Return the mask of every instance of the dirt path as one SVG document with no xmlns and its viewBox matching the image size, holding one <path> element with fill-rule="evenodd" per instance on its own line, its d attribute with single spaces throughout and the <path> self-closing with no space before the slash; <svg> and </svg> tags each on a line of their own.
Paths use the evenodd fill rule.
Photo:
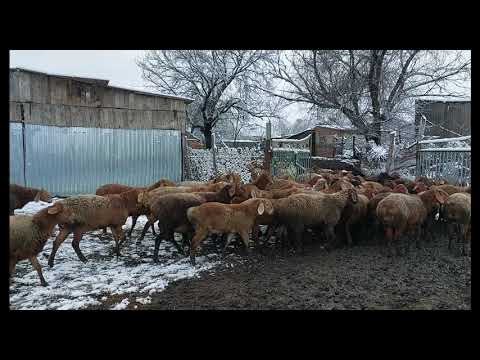
<svg viewBox="0 0 480 360">
<path fill-rule="evenodd" d="M 226 268 L 211 274 L 204 274 L 201 279 L 181 280 L 168 286 L 164 291 L 153 296 L 151 304 L 139 306 L 139 309 L 471 309 L 471 258 L 458 256 L 447 252 L 445 239 L 438 239 L 419 250 L 413 248 L 408 256 L 388 257 L 381 252 L 379 247 L 366 245 L 337 249 L 329 253 L 324 252 L 317 243 L 307 244 L 304 256 L 294 254 L 283 257 L 271 248 L 263 255 L 256 251 L 249 260 L 230 269 Z"/>
</svg>

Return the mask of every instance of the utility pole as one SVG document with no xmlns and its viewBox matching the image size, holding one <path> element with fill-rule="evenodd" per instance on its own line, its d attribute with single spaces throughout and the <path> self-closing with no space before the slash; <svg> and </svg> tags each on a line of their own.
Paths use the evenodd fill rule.
<svg viewBox="0 0 480 360">
<path fill-rule="evenodd" d="M 393 168 L 395 152 L 395 141 L 396 131 L 392 131 L 389 135 L 390 135 L 390 144 L 388 158 L 386 168 L 386 172 L 389 173 L 390 173 L 391 168 Z"/>
<path fill-rule="evenodd" d="M 266 126 L 266 139 L 264 153 L 264 164 L 265 170 L 266 170 L 270 173 L 271 170 L 272 152 L 271 129 L 271 124 L 270 120 L 268 120 Z"/>
</svg>

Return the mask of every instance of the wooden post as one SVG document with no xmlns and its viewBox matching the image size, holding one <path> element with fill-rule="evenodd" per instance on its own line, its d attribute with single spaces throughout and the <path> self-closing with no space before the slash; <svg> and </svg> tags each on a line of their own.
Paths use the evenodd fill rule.
<svg viewBox="0 0 480 360">
<path fill-rule="evenodd" d="M 212 133 L 212 146 L 213 164 L 214 176 L 217 176 L 217 171 L 216 154 L 216 140 L 215 133 Z"/>
<path fill-rule="evenodd" d="M 421 149 L 421 145 L 419 142 L 423 139 L 425 127 L 426 125 L 426 117 L 423 115 L 421 115 L 419 124 L 419 128 L 416 147 L 416 176 L 420 176 L 419 159 L 420 154 L 419 150 Z"/>
<path fill-rule="evenodd" d="M 182 139 L 182 160 L 183 164 L 182 169 L 182 180 L 190 180 L 190 175 L 191 177 L 189 163 L 188 149 L 188 145 L 187 136 L 183 134 Z"/>
<path fill-rule="evenodd" d="M 396 133 L 397 132 L 393 131 L 389 133 L 390 137 L 390 145 L 387 163 L 386 170 L 387 173 L 390 173 L 391 168 L 393 168 L 395 152 L 395 137 Z"/>
<path fill-rule="evenodd" d="M 353 149 L 353 158 L 356 158 L 355 142 L 355 134 L 354 136 L 353 134 L 352 139 L 353 145 L 352 143 Z"/>
<path fill-rule="evenodd" d="M 271 173 L 271 169 L 272 153 L 271 130 L 271 123 L 269 119 L 266 125 L 266 139 L 264 153 L 264 170 L 266 170 L 270 173 Z"/>
</svg>

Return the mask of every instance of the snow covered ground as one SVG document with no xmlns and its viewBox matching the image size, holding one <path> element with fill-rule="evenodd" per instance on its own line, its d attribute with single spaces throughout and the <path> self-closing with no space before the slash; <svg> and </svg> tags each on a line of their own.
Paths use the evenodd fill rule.
<svg viewBox="0 0 480 360">
<path fill-rule="evenodd" d="M 135 242 L 147 219 L 143 215 L 138 220 L 131 239 L 127 239 L 121 249 L 121 256 L 117 261 L 114 251 L 114 242 L 109 229 L 107 235 L 102 235 L 102 229 L 84 234 L 79 246 L 88 260 L 85 264 L 80 261 L 71 246 L 72 234 L 66 239 L 57 252 L 53 269 L 47 263 L 54 238 L 49 239 L 43 250 L 38 256 L 48 287 L 42 287 L 37 274 L 28 260 L 19 262 L 10 289 L 10 309 L 81 309 L 91 305 L 99 305 L 108 300 L 109 296 L 121 296 L 122 300 L 110 307 L 112 309 L 124 309 L 129 305 L 131 294 L 140 295 L 134 300 L 139 304 L 147 303 L 151 300 L 149 295 L 163 290 L 171 282 L 185 278 L 198 277 L 202 271 L 211 270 L 221 264 L 220 257 L 215 253 L 197 257 L 197 266 L 191 266 L 188 258 L 178 253 L 172 244 L 162 240 L 159 253 L 159 263 L 154 264 L 152 260 L 154 245 L 153 234 L 149 231 L 140 245 L 136 246 Z M 52 205 L 44 202 L 29 202 L 24 208 L 15 210 L 15 214 L 35 214 L 39 209 Z M 124 226 L 124 230 L 131 227 L 131 217 Z"/>
</svg>

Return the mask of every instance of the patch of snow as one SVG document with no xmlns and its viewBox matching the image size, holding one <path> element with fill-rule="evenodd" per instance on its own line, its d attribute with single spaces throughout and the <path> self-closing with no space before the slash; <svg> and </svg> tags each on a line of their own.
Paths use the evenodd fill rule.
<svg viewBox="0 0 480 360">
<path fill-rule="evenodd" d="M 263 160 L 263 151 L 258 147 L 253 148 L 219 148 L 216 153 L 217 167 L 218 174 L 226 173 L 232 171 L 239 174 L 243 182 L 249 182 L 251 175 L 247 167 L 252 160 Z M 207 181 L 214 175 L 213 162 L 213 155 L 211 150 L 203 149 L 188 149 L 189 160 L 191 175 L 191 180 L 203 181 Z"/>
<path fill-rule="evenodd" d="M 129 302 L 128 298 L 125 298 L 119 303 L 111 307 L 113 308 L 110 309 L 115 310 L 122 310 L 126 309 L 129 304 Z"/>
<path fill-rule="evenodd" d="M 163 290 L 172 282 L 186 278 L 198 277 L 204 271 L 213 269 L 221 264 L 216 253 L 208 256 L 197 256 L 197 266 L 190 265 L 189 258 L 179 255 L 173 245 L 166 241 L 161 242 L 159 252 L 159 263 L 155 264 L 152 260 L 154 241 L 154 235 L 149 231 L 140 245 L 136 245 L 136 238 L 147 221 L 146 216 L 139 216 L 131 239 L 127 239 L 121 248 L 121 255 L 118 260 L 115 255 L 113 238 L 110 231 L 106 235 L 102 235 L 102 230 L 92 231 L 84 234 L 79 246 L 89 262 L 83 264 L 78 258 L 71 244 L 74 235 L 70 234 L 58 250 L 53 268 L 48 267 L 48 256 L 51 251 L 54 238 L 50 238 L 37 257 L 49 286 L 45 287 L 41 286 L 37 273 L 28 260 L 20 261 L 17 265 L 10 287 L 10 308 L 26 310 L 33 309 L 80 309 L 93 305 L 98 305 L 107 300 L 110 295 L 146 294 L 150 295 Z M 15 214 L 33 214 L 51 203 L 31 202 L 21 209 L 16 209 Z M 123 230 L 130 229 L 132 220 L 129 216 Z"/>
<path fill-rule="evenodd" d="M 152 300 L 153 299 L 149 296 L 148 296 L 144 298 L 140 297 L 138 297 L 136 298 L 136 302 L 143 304 L 150 304 Z"/>
</svg>

